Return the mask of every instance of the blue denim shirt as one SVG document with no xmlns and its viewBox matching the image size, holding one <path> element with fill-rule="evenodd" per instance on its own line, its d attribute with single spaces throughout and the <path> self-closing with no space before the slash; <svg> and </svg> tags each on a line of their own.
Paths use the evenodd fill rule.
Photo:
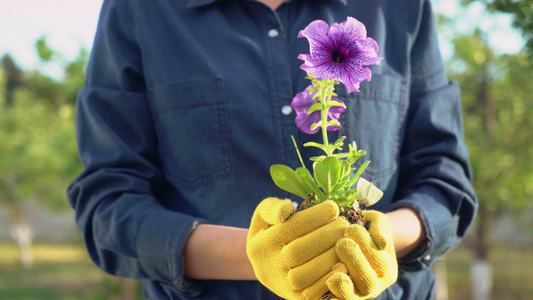
<svg viewBox="0 0 533 300">
<path fill-rule="evenodd" d="M 361 84 L 361 92 L 349 94 L 339 85 L 337 91 L 348 107 L 341 119 L 342 130 L 330 133 L 332 140 L 342 134 L 368 152 L 365 159 L 373 161 L 363 175 L 384 191 L 384 198 L 371 208 L 386 211 L 408 206 L 419 213 L 427 234 L 425 244 L 400 263 L 400 274 L 397 282 L 377 299 L 429 299 L 434 290 L 434 279 L 430 266 L 433 260 L 457 244 L 475 217 L 477 202 L 471 186 L 468 153 L 463 140 L 460 99 L 457 85 L 448 81 L 442 64 L 430 3 L 423 0 L 356 0 L 288 1 L 274 11 L 259 2 L 247 0 L 104 0 L 84 88 L 80 91 L 77 105 L 77 127 L 79 152 L 84 168 L 68 189 L 69 200 L 76 212 L 76 219 L 92 261 L 108 273 L 142 280 L 144 294 L 147 299 L 278 299 L 259 283 L 251 281 L 195 281 L 184 277 L 183 247 L 190 232 L 202 222 L 247 228 L 256 205 L 267 196 L 293 197 L 274 186 L 268 171 L 272 164 L 284 164 L 296 168 L 300 164 L 290 136 L 299 144 L 321 138 L 300 133 L 294 123 L 295 113 L 288 108 L 294 95 L 309 84 L 296 56 L 309 51 L 306 39 L 297 38 L 298 32 L 317 18 L 329 23 L 345 21 L 351 15 L 366 24 L 368 33 L 380 46 L 381 65 L 372 67 L 372 81 Z M 316 153 L 301 146 L 305 162 Z"/>
</svg>

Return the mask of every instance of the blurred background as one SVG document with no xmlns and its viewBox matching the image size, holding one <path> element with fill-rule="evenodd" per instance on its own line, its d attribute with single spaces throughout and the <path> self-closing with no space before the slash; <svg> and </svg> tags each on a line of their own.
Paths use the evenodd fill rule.
<svg viewBox="0 0 533 300">
<path fill-rule="evenodd" d="M 74 118 L 76 94 L 82 83 L 102 0 L 0 0 L 0 299 L 142 299 L 138 282 L 104 274 L 90 262 L 74 223 L 74 215 L 65 198 L 65 188 L 81 169 L 76 152 Z M 470 148 L 475 185 L 481 205 L 476 223 L 459 246 L 434 265 L 439 280 L 437 299 L 533 299 L 533 204 L 533 164 L 530 160 L 533 154 L 533 0 L 433 0 L 440 33 L 441 47 L 450 78 L 461 84 L 466 139 Z"/>
</svg>

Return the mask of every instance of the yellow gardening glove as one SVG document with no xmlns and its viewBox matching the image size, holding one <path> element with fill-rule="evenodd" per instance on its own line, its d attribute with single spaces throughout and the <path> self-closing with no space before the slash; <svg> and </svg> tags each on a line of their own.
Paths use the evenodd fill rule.
<svg viewBox="0 0 533 300">
<path fill-rule="evenodd" d="M 342 263 L 338 263 L 333 266 L 330 276 L 326 282 L 329 289 L 333 288 L 339 296 L 334 295 L 331 291 L 321 297 L 320 300 L 335 300 L 352 299 L 357 296 L 353 292 L 353 283 L 351 279 L 347 274 L 347 267 Z"/>
<path fill-rule="evenodd" d="M 348 270 L 348 275 L 342 272 L 336 272 L 328 279 L 327 284 L 331 292 L 339 299 L 352 300 L 371 299 L 376 297 L 397 280 L 398 272 L 398 266 L 393 241 L 391 224 L 388 218 L 381 212 L 369 210 L 362 212 L 369 223 L 369 231 L 359 225 L 351 225 L 346 229 L 345 238 L 339 240 L 336 246 L 336 250 L 340 259 L 346 266 Z"/>
<path fill-rule="evenodd" d="M 289 300 L 298 299 L 316 300 L 329 291 L 325 281 L 335 272 L 333 266 L 340 262 L 335 249 L 336 242 L 343 237 L 345 230 L 350 224 L 344 219 L 339 217 L 338 206 L 330 200 L 294 214 L 294 208 L 291 200 L 282 200 L 275 198 L 267 198 L 260 203 L 254 213 L 249 230 L 247 242 L 247 253 L 257 277 L 261 283 L 279 296 Z"/>
</svg>

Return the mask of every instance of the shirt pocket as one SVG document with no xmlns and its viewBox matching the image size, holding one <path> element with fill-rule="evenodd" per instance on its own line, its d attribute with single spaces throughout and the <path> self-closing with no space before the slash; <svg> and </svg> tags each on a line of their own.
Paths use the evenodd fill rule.
<svg viewBox="0 0 533 300">
<path fill-rule="evenodd" d="M 398 167 L 398 160 L 401 128 L 404 121 L 407 105 L 406 83 L 401 78 L 388 75 L 373 74 L 372 80 L 361 83 L 360 92 L 348 94 L 342 88 L 337 94 L 344 100 L 347 107 L 346 111 L 341 116 L 340 120 L 342 127 L 339 131 L 339 136 L 346 136 L 345 144 L 355 141 L 359 149 L 365 150 L 367 154 L 356 162 L 356 166 L 360 166 L 363 162 L 370 160 L 371 162 L 363 174 L 363 177 L 373 182 L 380 188 L 387 188 L 391 177 Z"/>
<path fill-rule="evenodd" d="M 165 173 L 170 179 L 179 184 L 190 188 L 209 183 L 230 175 L 232 167 L 230 156 L 230 147 L 224 86 L 223 78 L 204 78 L 177 82 L 152 88 L 149 93 L 150 102 L 159 144 L 159 152 Z"/>
</svg>

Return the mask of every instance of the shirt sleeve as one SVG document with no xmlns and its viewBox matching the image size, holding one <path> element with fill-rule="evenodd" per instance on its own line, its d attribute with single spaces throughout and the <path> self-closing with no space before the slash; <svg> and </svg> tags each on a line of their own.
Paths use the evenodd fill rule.
<svg viewBox="0 0 533 300">
<path fill-rule="evenodd" d="M 205 221 L 180 212 L 171 211 L 162 206 L 157 197 L 166 184 L 160 169 L 156 137 L 147 101 L 139 46 L 136 42 L 134 17 L 125 1 L 106 0 L 103 4 L 87 74 L 86 84 L 78 95 L 76 119 L 78 151 L 84 170 L 70 185 L 67 192 L 69 201 L 76 212 L 76 222 L 81 232 L 91 258 L 98 267 L 113 275 L 138 279 L 150 279 L 175 286 L 185 294 L 192 295 L 199 294 L 202 285 L 184 277 L 183 249 L 188 236 L 196 225 Z"/>
<path fill-rule="evenodd" d="M 412 271 L 428 268 L 435 259 L 457 245 L 474 219 L 478 206 L 476 197 L 471 184 L 471 170 L 469 164 L 468 151 L 464 141 L 459 87 L 454 82 L 449 82 L 446 76 L 439 48 L 436 30 L 429 1 L 425 1 L 418 30 L 411 54 L 411 96 L 400 160 L 399 187 L 395 199 L 399 199 L 390 206 L 389 211 L 404 207 L 414 209 L 419 215 L 426 233 L 426 239 L 421 247 L 399 262 L 403 270 Z"/>
</svg>

